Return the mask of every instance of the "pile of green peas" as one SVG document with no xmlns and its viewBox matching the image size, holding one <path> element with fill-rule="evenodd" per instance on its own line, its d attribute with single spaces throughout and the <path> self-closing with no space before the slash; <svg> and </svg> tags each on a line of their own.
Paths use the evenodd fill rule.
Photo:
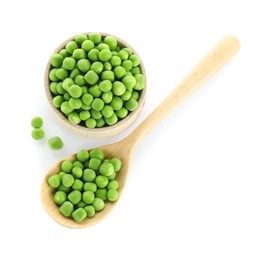
<svg viewBox="0 0 276 260">
<path fill-rule="evenodd" d="M 84 219 L 93 217 L 97 212 L 104 209 L 106 201 L 115 202 L 119 196 L 118 188 L 120 187 L 116 177 L 122 166 L 121 160 L 117 158 L 106 159 L 104 152 L 98 149 L 95 149 L 90 151 L 85 150 L 81 150 L 76 154 L 76 159 L 72 161 L 68 160 L 64 160 L 61 164 L 59 172 L 49 177 L 48 182 L 49 186 L 53 188 L 54 197 L 53 198 L 55 203 L 57 204 L 62 215 L 69 218 L 73 218 L 78 223 L 82 222 Z"/>
<path fill-rule="evenodd" d="M 140 95 L 145 84 L 145 80 L 144 76 L 141 72 L 140 59 L 128 48 L 121 45 L 114 36 L 104 36 L 99 33 L 79 34 L 74 39 L 68 42 L 58 53 L 54 53 L 50 58 L 51 67 L 49 72 L 50 90 L 53 96 L 53 105 L 61 111 L 73 125 L 82 125 L 88 128 L 100 128 L 106 126 L 110 126 L 115 124 L 137 108 Z"/>
</svg>

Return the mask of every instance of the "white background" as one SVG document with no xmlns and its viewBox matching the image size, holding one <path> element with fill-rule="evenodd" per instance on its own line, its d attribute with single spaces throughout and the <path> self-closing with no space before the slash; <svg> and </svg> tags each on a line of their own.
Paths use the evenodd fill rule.
<svg viewBox="0 0 276 260">
<path fill-rule="evenodd" d="M 276 76 L 276 18 L 274 0 L 250 1 L 245 0 L 141 1 L 81 1 L 16 1 L 10 0 L 0 2 L 0 53 L 1 74 L 0 89 L 1 127 L 0 232 L 1 241 L 0 258 L 5 259 L 162 259 L 267 259 L 276 259 Z M 143 60 L 148 75 L 148 89 L 146 105 L 134 126 L 118 136 L 102 140 L 89 139 L 76 136 L 61 127 L 53 116 L 44 94 L 43 78 L 45 66 L 50 55 L 59 44 L 72 35 L 90 31 L 100 31 L 110 33 L 122 38 L 135 48 Z M 220 72 L 184 103 L 142 140 L 135 150 L 127 184 L 116 208 L 105 220 L 96 226 L 84 229 L 70 229 L 60 226 L 47 215 L 40 202 L 40 186 L 43 176 L 54 162 L 82 148 L 89 148 L 117 141 L 128 135 L 158 104 L 213 45 L 225 34 L 237 35 L 241 44 L 241 50 Z M 30 121 L 37 114 L 44 118 L 45 139 L 38 142 L 32 140 Z M 54 152 L 47 148 L 47 138 L 59 134 L 66 144 L 63 150 Z"/>
</svg>

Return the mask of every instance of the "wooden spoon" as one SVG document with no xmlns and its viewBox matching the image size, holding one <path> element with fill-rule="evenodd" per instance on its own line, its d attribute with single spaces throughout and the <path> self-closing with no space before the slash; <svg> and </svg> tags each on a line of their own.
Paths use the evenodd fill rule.
<svg viewBox="0 0 276 260">
<path fill-rule="evenodd" d="M 131 134 L 124 139 L 116 143 L 104 146 L 98 148 L 104 151 L 107 157 L 119 157 L 122 161 L 122 168 L 118 174 L 117 179 L 120 185 L 119 192 L 121 193 L 125 185 L 132 157 L 132 154 L 136 145 L 144 136 L 147 133 L 173 110 L 178 105 L 189 96 L 201 85 L 206 81 L 226 63 L 230 60 L 239 49 L 239 42 L 237 38 L 232 36 L 224 36 L 209 52 L 159 105 Z M 72 219 L 64 217 L 59 211 L 58 207 L 53 200 L 53 190 L 49 186 L 47 182 L 49 176 L 60 171 L 60 166 L 63 160 L 72 160 L 76 158 L 76 155 L 74 154 L 54 164 L 44 178 L 41 188 L 41 199 L 43 206 L 48 213 L 55 221 L 64 226 L 72 228 L 81 228 L 91 226 L 96 224 L 105 218 L 111 211 L 116 204 L 115 202 L 107 202 L 105 209 L 100 212 L 96 213 L 94 217 L 85 219 L 82 223 L 77 223 Z"/>
</svg>

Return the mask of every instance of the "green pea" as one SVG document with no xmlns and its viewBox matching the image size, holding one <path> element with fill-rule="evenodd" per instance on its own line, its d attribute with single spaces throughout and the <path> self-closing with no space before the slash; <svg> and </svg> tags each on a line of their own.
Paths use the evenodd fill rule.
<svg viewBox="0 0 276 260">
<path fill-rule="evenodd" d="M 138 106 L 138 102 L 134 99 L 130 98 L 125 104 L 126 108 L 130 111 L 134 111 L 137 107 Z"/>
<path fill-rule="evenodd" d="M 99 87 L 101 90 L 101 91 L 106 92 L 110 91 L 112 88 L 112 84 L 110 80 L 104 80 L 100 82 Z"/>
<path fill-rule="evenodd" d="M 136 78 L 136 84 L 134 88 L 136 90 L 142 90 L 144 88 L 145 80 L 144 75 L 140 74 L 136 74 L 134 77 Z"/>
<path fill-rule="evenodd" d="M 86 150 L 83 149 L 81 150 L 77 153 L 77 158 L 80 162 L 84 162 L 89 159 L 89 152 Z"/>
<path fill-rule="evenodd" d="M 61 107 L 61 106 L 64 101 L 64 100 L 63 96 L 59 95 L 57 96 L 55 96 L 52 101 L 54 106 L 57 108 Z"/>
<path fill-rule="evenodd" d="M 113 83 L 112 90 L 114 94 L 115 95 L 119 96 L 123 95 L 126 90 L 126 89 L 125 85 L 121 82 L 120 81 L 116 81 Z"/>
<path fill-rule="evenodd" d="M 118 56 L 112 56 L 110 60 L 110 64 L 114 67 L 121 65 L 122 61 L 121 63 L 121 58 Z"/>
<path fill-rule="evenodd" d="M 118 118 L 122 119 L 125 118 L 128 114 L 128 110 L 124 107 L 121 108 L 121 109 L 115 112 Z"/>
<path fill-rule="evenodd" d="M 111 91 L 109 91 L 102 94 L 102 99 L 104 102 L 104 103 L 108 104 L 112 101 L 113 97 L 113 92 Z"/>
<path fill-rule="evenodd" d="M 50 90 L 53 94 L 57 95 L 58 94 L 56 89 L 57 83 L 58 82 L 51 82 L 50 85 Z"/>
<path fill-rule="evenodd" d="M 61 80 L 63 80 L 68 77 L 69 73 L 68 75 L 68 71 L 63 68 L 60 68 L 56 70 L 56 77 Z"/>
<path fill-rule="evenodd" d="M 94 85 L 94 86 L 89 87 L 88 91 L 92 96 L 96 98 L 96 97 L 100 97 L 102 95 L 102 91 L 100 89 L 98 85 Z"/>
<path fill-rule="evenodd" d="M 112 71 L 103 71 L 101 75 L 101 79 L 104 80 L 111 80 L 109 81 L 113 82 L 115 78 L 114 72 Z"/>
<path fill-rule="evenodd" d="M 110 62 L 104 62 L 103 67 L 105 71 L 111 71 L 112 70 L 112 66 Z"/>
<path fill-rule="evenodd" d="M 62 84 L 64 83 L 60 82 L 58 83 L 57 83 L 56 87 L 58 94 L 61 94 L 62 95 L 66 93 L 66 91 L 64 89 Z"/>
<path fill-rule="evenodd" d="M 90 204 L 93 202 L 95 197 L 93 192 L 91 191 L 86 191 L 82 194 L 82 198 L 85 203 Z"/>
<path fill-rule="evenodd" d="M 97 171 L 99 168 L 101 164 L 101 160 L 97 158 L 91 158 L 89 162 L 89 168 L 95 171 Z"/>
<path fill-rule="evenodd" d="M 94 44 L 99 44 L 101 41 L 101 34 L 99 33 L 90 33 L 88 36 L 89 40 L 93 41 Z"/>
<path fill-rule="evenodd" d="M 138 100 L 140 95 L 139 94 L 137 91 L 133 91 L 131 97 L 132 98 L 136 100 L 137 102 Z"/>
<path fill-rule="evenodd" d="M 61 171 L 59 174 L 59 175 L 62 179 L 63 175 L 67 174 L 65 172 Z"/>
<path fill-rule="evenodd" d="M 99 98 L 95 98 L 92 103 L 92 107 L 94 110 L 101 111 L 103 109 L 104 105 L 104 104 L 103 100 Z"/>
<path fill-rule="evenodd" d="M 116 111 L 121 109 L 123 105 L 123 102 L 121 98 L 119 97 L 114 97 L 111 102 L 111 108 L 112 106 L 113 110 L 117 110 Z"/>
<path fill-rule="evenodd" d="M 113 202 L 114 201 L 118 200 L 119 196 L 119 194 L 117 190 L 113 189 L 109 189 L 107 193 L 107 198 L 108 200 Z"/>
<path fill-rule="evenodd" d="M 63 96 L 63 97 L 65 101 L 69 101 L 69 100 L 71 97 L 69 93 L 67 91 Z M 61 104 L 62 105 L 64 102 Z"/>
<path fill-rule="evenodd" d="M 50 70 L 49 74 L 49 78 L 50 80 L 55 82 L 59 80 L 59 79 L 56 75 L 56 73 L 58 69 L 56 68 L 54 68 Z"/>
<path fill-rule="evenodd" d="M 63 216 L 64 215 L 66 217 L 70 217 L 72 215 L 74 208 L 73 204 L 71 203 L 72 202 L 66 201 L 61 205 L 60 209 L 59 209 Z"/>
<path fill-rule="evenodd" d="M 74 50 L 76 50 L 78 47 L 77 43 L 75 41 L 71 41 L 67 43 L 65 47 L 66 51 L 70 54 L 73 54 Z"/>
<path fill-rule="evenodd" d="M 72 57 L 76 60 L 85 59 L 86 57 L 86 52 L 82 49 L 75 49 L 73 52 Z"/>
<path fill-rule="evenodd" d="M 62 184 L 58 187 L 58 191 L 62 191 L 66 193 L 68 193 L 70 191 L 70 187 L 66 187 Z"/>
<path fill-rule="evenodd" d="M 109 105 L 105 105 L 102 110 L 102 112 L 101 110 L 103 116 L 106 118 L 108 118 L 112 116 L 114 112 L 111 106 Z"/>
<path fill-rule="evenodd" d="M 76 68 L 72 70 L 70 74 L 70 78 L 74 79 L 79 75 L 80 75 L 81 72 L 80 72 L 78 68 Z"/>
<path fill-rule="evenodd" d="M 82 104 L 82 102 L 80 98 L 72 98 L 74 97 L 70 98 L 68 102 L 69 102 L 69 106 L 73 109 L 77 109 L 81 108 Z M 77 96 L 77 93 L 76 94 Z"/>
<path fill-rule="evenodd" d="M 74 80 L 71 78 L 67 78 L 62 82 L 62 86 L 64 90 L 68 92 L 70 87 L 70 86 L 74 85 Z"/>
<path fill-rule="evenodd" d="M 100 188 L 103 188 L 107 186 L 108 185 L 108 181 L 109 181 L 107 177 L 102 175 L 98 175 L 95 180 L 96 185 Z"/>
<path fill-rule="evenodd" d="M 78 190 L 74 190 L 68 194 L 68 198 L 71 203 L 75 205 L 76 204 L 80 201 L 82 197 L 82 193 Z"/>
<path fill-rule="evenodd" d="M 77 65 L 80 71 L 84 72 L 85 73 L 89 71 L 91 67 L 91 64 L 89 60 L 87 59 L 80 59 L 77 63 Z"/>
<path fill-rule="evenodd" d="M 81 45 L 81 48 L 85 50 L 87 52 L 88 52 L 94 48 L 94 44 L 93 41 L 89 40 L 84 40 Z"/>
<path fill-rule="evenodd" d="M 63 142 L 60 137 L 56 136 L 51 138 L 48 141 L 48 145 L 51 150 L 58 150 L 62 149 L 64 145 Z"/>
<path fill-rule="evenodd" d="M 120 50 L 118 53 L 120 58 L 122 59 L 120 60 L 127 60 L 128 58 L 128 54 L 125 50 Z"/>
<path fill-rule="evenodd" d="M 67 49 L 63 49 L 59 51 L 59 54 L 64 58 L 70 56 L 70 54 L 65 50 Z"/>
<path fill-rule="evenodd" d="M 50 57 L 50 64 L 54 67 L 60 67 L 62 63 L 63 60 L 63 56 L 59 54 L 55 53 Z"/>
<path fill-rule="evenodd" d="M 112 56 L 112 55 L 111 51 L 107 49 L 104 49 L 100 51 L 99 54 L 99 58 L 101 61 L 105 61 L 104 62 L 109 60 Z"/>
<path fill-rule="evenodd" d="M 116 172 L 120 171 L 122 164 L 121 160 L 118 158 L 112 158 L 110 161 L 112 164 L 114 168 L 115 172 Z"/>
<path fill-rule="evenodd" d="M 86 212 L 87 213 L 87 217 L 91 218 L 92 217 L 95 215 L 95 210 L 93 206 L 89 205 L 88 205 L 84 207 L 84 209 Z"/>
<path fill-rule="evenodd" d="M 35 117 L 31 120 L 31 124 L 33 128 L 41 128 L 43 124 L 43 121 L 41 117 L 37 116 Z"/>
<path fill-rule="evenodd" d="M 88 38 L 86 34 L 80 34 L 75 37 L 75 41 L 80 47 L 84 41 L 88 39 L 86 38 Z"/>
<path fill-rule="evenodd" d="M 134 88 L 136 84 L 136 78 L 134 76 L 128 75 L 129 76 L 125 76 L 122 80 L 123 84 L 125 85 L 128 90 L 132 90 L 132 88 Z"/>
<path fill-rule="evenodd" d="M 75 210 L 72 214 L 73 219 L 78 223 L 82 222 L 87 216 L 87 215 L 86 211 L 82 208 L 79 208 Z"/>
<path fill-rule="evenodd" d="M 89 60 L 93 62 L 98 61 L 99 59 L 99 50 L 95 49 L 91 49 L 93 50 L 89 51 L 88 56 Z"/>
<path fill-rule="evenodd" d="M 73 174 L 74 178 L 78 179 L 82 177 L 83 173 L 82 169 L 79 167 L 73 167 L 72 172 L 72 176 Z"/>
<path fill-rule="evenodd" d="M 74 179 L 72 175 L 67 173 L 66 174 L 62 176 L 61 180 L 63 185 L 66 187 L 71 187 L 73 185 L 74 181 Z"/>
<path fill-rule="evenodd" d="M 122 48 L 122 50 L 127 52 L 129 56 L 133 54 L 132 50 L 126 47 Z"/>
<path fill-rule="evenodd" d="M 72 112 L 68 115 L 68 119 L 72 124 L 76 125 L 80 123 L 81 121 L 81 120 L 77 112 Z"/>
<path fill-rule="evenodd" d="M 107 189 L 105 188 L 101 188 L 97 189 L 97 190 L 95 194 L 95 197 L 98 198 L 99 198 L 105 201 L 106 199 L 107 201 Z"/>
<path fill-rule="evenodd" d="M 89 112 L 90 111 L 92 107 L 89 105 L 90 106 L 83 104 L 82 105 L 81 109 L 85 111 L 81 111 L 83 112 L 88 111 Z M 89 115 L 89 117 L 90 117 L 90 116 Z"/>
<path fill-rule="evenodd" d="M 94 118 L 90 118 L 86 120 L 85 123 L 86 126 L 91 129 L 96 127 L 96 120 Z"/>
<path fill-rule="evenodd" d="M 97 119 L 95 120 L 102 118 L 102 116 L 101 112 L 93 109 L 91 109 L 91 114 L 92 118 Z"/>
<path fill-rule="evenodd" d="M 75 84 L 81 86 L 85 85 L 86 83 L 85 79 L 83 75 L 77 75 L 75 79 Z"/>
<path fill-rule="evenodd" d="M 41 140 L 44 136 L 45 134 L 43 130 L 39 128 L 32 130 L 31 134 L 33 139 L 36 140 Z"/>
<path fill-rule="evenodd" d="M 84 166 L 82 162 L 78 161 L 74 161 L 73 164 L 74 167 L 78 167 L 82 169 L 83 171 L 84 167 Z"/>
<path fill-rule="evenodd" d="M 100 43 L 97 47 L 97 48 L 100 52 L 105 49 L 110 50 L 110 48 L 107 44 L 103 43 Z"/>
<path fill-rule="evenodd" d="M 75 180 L 74 181 L 74 182 L 72 186 L 73 191 L 74 190 L 77 190 L 82 191 L 84 184 L 81 180 L 77 179 Z"/>
<path fill-rule="evenodd" d="M 63 61 L 62 66 L 63 68 L 69 70 L 73 70 L 75 68 L 76 64 L 76 60 L 70 57 L 66 57 Z"/>
<path fill-rule="evenodd" d="M 103 200 L 99 198 L 95 198 L 93 202 L 92 203 L 93 208 L 94 206 L 95 211 L 100 211 L 104 209 L 105 205 L 105 204 Z"/>
<path fill-rule="evenodd" d="M 90 118 L 90 113 L 91 112 L 87 111 L 83 110 L 85 111 L 81 111 L 79 114 L 80 119 L 83 121 L 85 121 Z"/>
<path fill-rule="evenodd" d="M 55 174 L 51 176 L 48 178 L 48 184 L 53 188 L 58 188 L 60 186 L 61 182 L 61 177 L 57 174 Z"/>
<path fill-rule="evenodd" d="M 104 67 L 102 63 L 97 61 L 95 61 L 91 66 L 91 71 L 92 69 L 95 73 L 100 74 L 103 70 Z"/>
<path fill-rule="evenodd" d="M 64 160 L 61 165 L 61 170 L 64 172 L 69 173 L 71 172 L 73 168 L 73 164 L 72 162 L 68 160 Z"/>
<path fill-rule="evenodd" d="M 72 112 L 73 110 L 74 109 L 70 106 L 68 101 L 66 101 L 62 103 L 60 109 L 61 107 L 61 111 L 65 114 L 68 114 Z"/>
<path fill-rule="evenodd" d="M 104 163 L 106 162 L 102 163 L 99 169 L 100 174 L 101 174 L 105 176 L 111 176 L 115 171 L 114 167 L 112 163 Z"/>
<path fill-rule="evenodd" d="M 87 202 L 86 204 L 83 200 L 79 200 L 81 201 L 77 203 L 75 207 L 76 208 L 85 208 L 83 207 L 87 206 Z"/>
<path fill-rule="evenodd" d="M 108 184 L 107 188 L 109 189 L 107 190 L 112 189 L 117 190 L 119 188 L 119 184 L 117 180 L 111 180 Z"/>
<path fill-rule="evenodd" d="M 119 56 L 117 51 L 115 50 L 116 51 L 112 51 L 112 55 L 115 56 Z"/>
<path fill-rule="evenodd" d="M 126 90 L 122 96 L 121 95 L 121 99 L 124 101 L 127 101 L 131 98 L 132 92 L 128 90 Z"/>
<path fill-rule="evenodd" d="M 118 118 L 116 114 L 114 113 L 113 112 L 112 116 L 111 116 L 107 118 L 105 118 L 105 122 L 108 123 L 106 124 L 110 126 L 116 124 L 118 120 Z"/>
<path fill-rule="evenodd" d="M 66 201 L 67 197 L 66 193 L 63 191 L 57 191 L 54 196 L 54 200 L 56 204 L 61 205 Z"/>
<path fill-rule="evenodd" d="M 98 75 L 92 70 L 90 70 L 84 75 L 86 76 L 84 76 L 87 83 L 92 84 L 90 85 L 96 84 L 99 79 Z"/>
<path fill-rule="evenodd" d="M 116 172 L 115 171 L 113 175 L 112 173 L 112 175 L 107 177 L 109 181 L 115 180 L 116 176 Z"/>
<path fill-rule="evenodd" d="M 117 44 L 117 39 L 113 36 L 106 36 L 104 39 L 104 44 L 105 42 L 108 46 L 109 44 L 110 50 L 114 50 L 112 51 L 116 50 Z"/>
<path fill-rule="evenodd" d="M 131 72 L 133 75 L 140 74 L 141 74 L 141 71 L 139 67 L 133 67 L 131 70 Z"/>
<path fill-rule="evenodd" d="M 122 66 L 126 71 L 130 71 L 131 70 L 133 66 L 131 61 L 129 60 L 124 60 L 122 64 Z"/>
<path fill-rule="evenodd" d="M 86 86 L 81 86 L 82 92 L 82 94 L 87 94 L 88 92 L 88 87 Z"/>
<path fill-rule="evenodd" d="M 83 176 L 82 177 L 84 181 L 89 182 L 93 182 L 95 180 L 96 176 L 96 174 L 94 170 L 90 169 L 85 169 L 83 173 Z"/>
<path fill-rule="evenodd" d="M 101 161 L 103 161 L 105 158 L 104 152 L 102 150 L 98 149 L 94 149 L 89 152 L 90 156 L 90 158 L 96 158 L 100 160 Z"/>
<path fill-rule="evenodd" d="M 116 77 L 116 78 L 120 79 L 124 77 L 126 75 L 126 71 L 124 67 L 120 66 L 118 66 L 114 68 L 114 73 Z"/>
<path fill-rule="evenodd" d="M 97 188 L 97 185 L 95 183 L 89 182 L 85 182 L 84 185 L 84 189 L 85 191 L 89 191 L 96 192 Z"/>
</svg>

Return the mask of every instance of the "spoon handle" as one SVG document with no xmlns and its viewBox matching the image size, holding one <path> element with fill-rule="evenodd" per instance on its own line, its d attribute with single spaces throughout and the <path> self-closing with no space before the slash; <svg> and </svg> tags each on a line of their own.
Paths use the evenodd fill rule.
<svg viewBox="0 0 276 260">
<path fill-rule="evenodd" d="M 156 108 L 125 140 L 127 145 L 134 146 L 147 133 L 164 118 L 176 107 L 183 101 L 188 97 L 200 86 L 206 81 L 229 61 L 239 49 L 240 46 L 237 38 L 233 36 L 224 36 L 206 55 L 192 70 L 172 91 Z"/>
</svg>

